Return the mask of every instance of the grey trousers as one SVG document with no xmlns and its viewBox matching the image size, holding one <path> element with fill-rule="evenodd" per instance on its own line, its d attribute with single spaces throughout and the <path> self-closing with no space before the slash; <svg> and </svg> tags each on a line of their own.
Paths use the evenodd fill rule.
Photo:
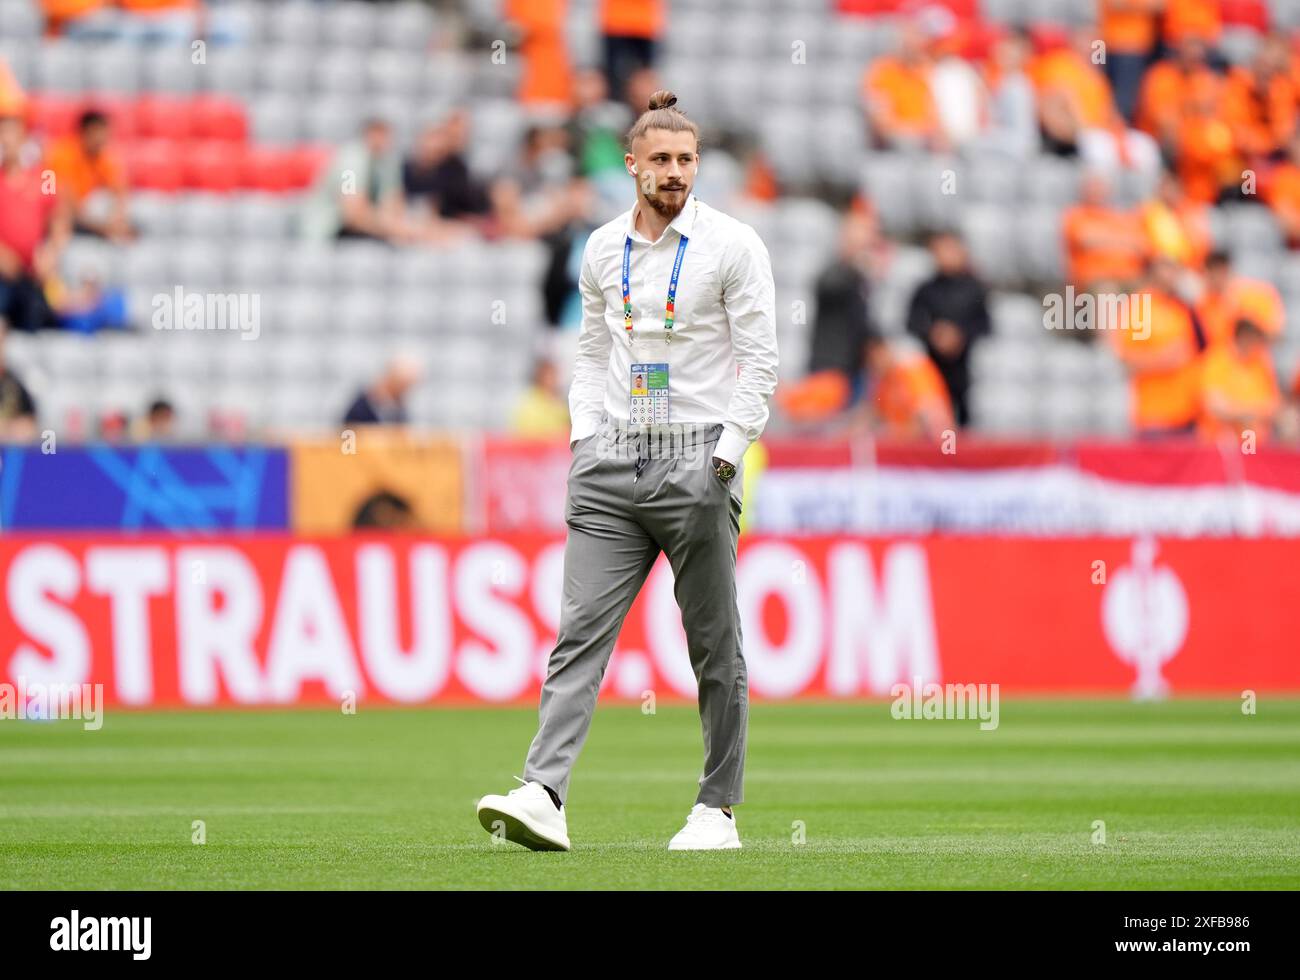
<svg viewBox="0 0 1300 980">
<path fill-rule="evenodd" d="M 729 485 L 716 476 L 711 461 L 723 424 L 683 423 L 666 426 L 628 426 L 604 415 L 598 431 L 575 445 L 568 480 L 563 596 L 559 632 L 541 692 L 538 731 L 528 751 L 523 779 L 540 781 L 566 800 L 571 770 L 587 737 L 600 685 L 626 615 L 661 550 L 668 556 L 698 692 L 705 760 L 696 802 L 717 807 L 742 803 L 748 708 L 748 690 L 735 578 L 739 522 L 743 499 L 741 467 Z"/>
</svg>

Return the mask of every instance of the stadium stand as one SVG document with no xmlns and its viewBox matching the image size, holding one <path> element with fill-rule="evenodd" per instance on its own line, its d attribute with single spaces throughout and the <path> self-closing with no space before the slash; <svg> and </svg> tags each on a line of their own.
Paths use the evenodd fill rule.
<svg viewBox="0 0 1300 980">
<path fill-rule="evenodd" d="M 1294 252 L 1296 184 L 1288 157 L 1300 94 L 1299 3 L 1168 3 L 1164 16 L 1122 24 L 1109 3 L 1000 1 L 931 3 L 674 0 L 670 2 L 333 2 L 83 3 L 0 0 L 0 114 L 21 114 L 33 155 L 73 137 L 88 107 L 109 117 L 111 150 L 126 174 L 130 233 L 109 238 L 74 234 L 48 287 L 66 329 L 8 333 L 5 359 L 34 395 L 43 423 L 57 427 L 122 411 L 138 416 L 159 395 L 176 405 L 179 430 L 194 438 L 217 434 L 214 419 L 235 417 L 251 433 L 334 426 L 353 394 L 396 355 L 416 357 L 426 369 L 408 404 L 411 422 L 429 428 L 504 430 L 540 356 L 566 372 L 576 332 L 571 265 L 589 230 L 629 206 L 618 141 L 646 91 L 668 83 L 707 134 L 698 192 L 757 228 L 770 249 L 777 283 L 782 385 L 796 388 L 809 373 L 817 278 L 835 259 L 842 217 L 851 207 L 872 222 L 869 304 L 873 328 L 903 344 L 913 293 L 934 271 L 924 242 L 933 230 L 959 230 L 987 292 L 991 332 L 971 341 L 969 396 L 972 429 L 991 435 L 1064 437 L 1131 432 L 1128 378 L 1110 342 L 1044 330 L 1044 295 L 1064 290 L 1073 241 L 1120 247 L 1073 214 L 1093 177 L 1106 173 L 1110 206 L 1148 242 L 1124 254 L 1137 271 L 1155 251 L 1183 248 L 1192 215 L 1208 232 L 1183 269 L 1195 291 L 1209 250 L 1226 252 L 1234 274 L 1274 285 L 1287 312 L 1285 327 L 1269 334 L 1273 374 L 1286 392 L 1300 362 L 1300 257 Z M 431 197 L 407 197 L 384 236 L 314 239 L 303 233 L 303 213 L 370 119 L 386 121 L 394 148 L 365 165 L 378 174 L 422 145 Z M 157 308 L 181 292 L 256 298 L 258 339 L 155 329 Z M 1142 83 L 1182 94 L 1182 116 L 1156 113 Z M 117 295 L 131 329 L 104 328 Z M 786 417 L 776 402 L 771 432 L 809 423 Z M 1087 38 L 1104 44 L 1111 60 L 1088 63 Z"/>
</svg>

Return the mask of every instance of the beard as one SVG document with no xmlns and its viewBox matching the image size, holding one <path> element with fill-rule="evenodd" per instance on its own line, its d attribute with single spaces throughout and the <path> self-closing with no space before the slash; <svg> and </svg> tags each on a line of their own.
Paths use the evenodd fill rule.
<svg viewBox="0 0 1300 980">
<path fill-rule="evenodd" d="M 682 191 L 680 199 L 675 201 L 661 199 L 657 194 L 653 196 L 642 191 L 642 200 L 660 216 L 670 221 L 674 219 L 682 210 L 689 195 L 689 188 L 686 184 L 679 188 L 660 188 L 660 190 L 675 190 Z"/>
</svg>

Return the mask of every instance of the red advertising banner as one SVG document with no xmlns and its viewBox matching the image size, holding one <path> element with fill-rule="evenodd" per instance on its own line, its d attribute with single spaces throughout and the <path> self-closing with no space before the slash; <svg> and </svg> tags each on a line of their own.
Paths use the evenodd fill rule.
<svg viewBox="0 0 1300 980">
<path fill-rule="evenodd" d="M 518 535 L 478 539 L 405 537 L 299 538 L 6 538 L 0 541 L 0 684 L 104 684 L 105 701 L 121 705 L 260 705 L 338 702 L 352 693 L 359 702 L 534 702 L 558 628 L 564 547 L 563 537 Z M 742 538 L 737 570 L 750 692 L 756 698 L 887 697 L 895 683 L 999 684 L 1003 693 L 1183 694 L 1300 691 L 1300 577 L 1295 576 L 1296 544 L 1283 540 L 746 538 Z M 662 555 L 625 622 L 602 688 L 605 698 L 694 697 L 695 687 L 667 561 Z"/>
</svg>

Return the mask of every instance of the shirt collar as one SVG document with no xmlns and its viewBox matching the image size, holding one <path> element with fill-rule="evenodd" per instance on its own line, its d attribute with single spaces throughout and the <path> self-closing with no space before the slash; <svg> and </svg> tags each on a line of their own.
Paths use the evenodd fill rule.
<svg viewBox="0 0 1300 980">
<path fill-rule="evenodd" d="M 692 232 L 693 225 L 697 210 L 697 201 L 693 192 L 688 197 L 681 211 L 668 225 L 668 229 L 673 229 L 681 236 L 689 238 Z M 649 240 L 634 227 L 637 204 L 635 202 L 627 215 L 626 233 L 629 237 L 644 242 Z"/>
</svg>

